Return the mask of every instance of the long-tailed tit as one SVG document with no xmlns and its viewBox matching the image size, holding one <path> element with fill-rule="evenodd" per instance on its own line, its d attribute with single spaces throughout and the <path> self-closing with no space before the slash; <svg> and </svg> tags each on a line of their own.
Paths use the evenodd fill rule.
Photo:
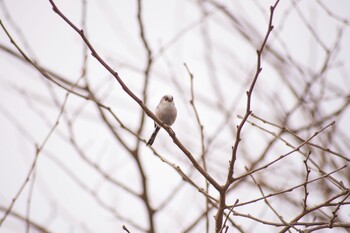
<svg viewBox="0 0 350 233">
<path fill-rule="evenodd" d="M 177 114 L 177 110 L 176 108 L 173 100 L 174 100 L 173 96 L 169 95 L 164 95 L 160 101 L 157 107 L 156 106 L 155 114 L 160 121 L 169 126 L 170 126 L 175 122 Z M 155 122 L 155 128 L 153 133 L 147 143 L 146 146 L 152 145 L 155 139 L 157 134 L 159 131 L 161 127 Z"/>
</svg>

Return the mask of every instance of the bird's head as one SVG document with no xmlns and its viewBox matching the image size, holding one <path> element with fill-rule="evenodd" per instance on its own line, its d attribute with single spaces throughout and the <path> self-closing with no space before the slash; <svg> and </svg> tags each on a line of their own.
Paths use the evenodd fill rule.
<svg viewBox="0 0 350 233">
<path fill-rule="evenodd" d="M 173 96 L 171 95 L 164 95 L 161 100 L 163 102 L 169 102 L 169 103 L 173 102 Z"/>
</svg>

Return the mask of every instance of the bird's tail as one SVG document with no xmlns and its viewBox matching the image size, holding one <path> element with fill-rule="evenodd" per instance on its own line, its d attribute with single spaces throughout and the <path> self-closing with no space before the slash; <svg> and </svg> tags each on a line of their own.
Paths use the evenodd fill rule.
<svg viewBox="0 0 350 233">
<path fill-rule="evenodd" d="M 153 143 L 156 137 L 156 136 L 158 133 L 160 129 L 160 127 L 158 126 L 156 126 L 154 131 L 146 144 L 146 146 L 151 146 Z"/>
</svg>

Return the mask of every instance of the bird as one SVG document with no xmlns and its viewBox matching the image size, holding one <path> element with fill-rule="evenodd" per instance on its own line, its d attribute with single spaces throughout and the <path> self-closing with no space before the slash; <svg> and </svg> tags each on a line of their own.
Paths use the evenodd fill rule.
<svg viewBox="0 0 350 233">
<path fill-rule="evenodd" d="M 161 99 L 158 105 L 155 110 L 155 114 L 157 118 L 165 124 L 169 126 L 170 126 L 175 122 L 177 115 L 177 110 L 175 106 L 174 99 L 172 95 L 164 95 Z M 155 127 L 154 131 L 149 139 L 146 144 L 146 146 L 151 146 L 153 143 L 161 127 L 155 122 L 154 123 L 154 127 Z"/>
</svg>

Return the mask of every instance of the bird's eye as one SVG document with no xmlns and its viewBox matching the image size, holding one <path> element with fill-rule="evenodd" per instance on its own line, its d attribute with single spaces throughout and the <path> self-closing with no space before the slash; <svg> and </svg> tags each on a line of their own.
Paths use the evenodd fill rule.
<svg viewBox="0 0 350 233">
<path fill-rule="evenodd" d="M 165 101 L 168 101 L 168 97 L 165 97 Z"/>
</svg>

